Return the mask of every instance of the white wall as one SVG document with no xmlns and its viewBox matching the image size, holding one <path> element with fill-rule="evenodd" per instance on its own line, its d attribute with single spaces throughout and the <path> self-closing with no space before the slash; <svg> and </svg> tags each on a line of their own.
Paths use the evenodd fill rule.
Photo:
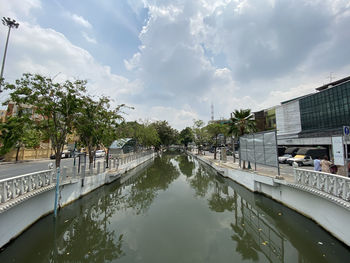
<svg viewBox="0 0 350 263">
<path fill-rule="evenodd" d="M 299 133 L 301 130 L 301 122 L 300 115 L 299 100 L 296 100 L 276 107 L 276 120 L 277 134 L 280 136 L 287 135 L 291 135 Z"/>
<path fill-rule="evenodd" d="M 55 189 L 50 190 L 33 196 L 3 212 L 0 215 L 0 248 L 6 244 L 12 239 L 16 237 L 42 217 L 53 212 L 55 193 Z M 109 172 L 105 172 L 97 175 L 85 177 L 84 179 L 80 178 L 71 183 L 60 186 L 59 206 L 62 207 L 78 199 L 82 196 L 90 192 L 107 183 L 109 183 L 128 171 L 153 158 L 155 154 L 151 154 L 123 165 L 120 170 L 116 171 L 112 174 Z M 84 181 L 84 185 L 82 187 L 82 181 Z"/>
<path fill-rule="evenodd" d="M 341 205 L 338 204 L 326 197 L 322 197 L 300 189 L 295 188 L 288 184 L 283 180 L 279 180 L 274 178 L 256 174 L 251 172 L 219 167 L 209 160 L 193 155 L 200 160 L 214 168 L 222 175 L 229 178 L 245 187 L 251 191 L 262 193 L 292 209 L 312 219 L 334 236 L 349 246 L 350 246 L 350 229 L 349 225 L 350 219 L 350 210 Z"/>
</svg>

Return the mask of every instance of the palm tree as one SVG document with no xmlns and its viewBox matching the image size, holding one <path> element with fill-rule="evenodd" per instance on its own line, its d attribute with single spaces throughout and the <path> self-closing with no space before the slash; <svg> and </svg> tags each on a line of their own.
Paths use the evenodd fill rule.
<svg viewBox="0 0 350 263">
<path fill-rule="evenodd" d="M 235 110 L 231 115 L 231 125 L 229 131 L 229 133 L 234 135 L 236 138 L 244 135 L 245 134 L 251 133 L 256 131 L 256 123 L 250 109 L 242 109 L 238 110 Z M 245 168 L 245 161 L 243 161 L 243 168 Z"/>
</svg>

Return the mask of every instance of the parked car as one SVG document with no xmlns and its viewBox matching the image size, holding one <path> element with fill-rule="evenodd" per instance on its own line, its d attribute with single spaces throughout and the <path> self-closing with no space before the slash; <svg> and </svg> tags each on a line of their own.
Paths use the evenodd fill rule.
<svg viewBox="0 0 350 263">
<path fill-rule="evenodd" d="M 70 151 L 63 151 L 61 155 L 61 159 L 66 158 L 72 157 L 71 156 L 71 155 Z M 55 159 L 56 158 L 55 154 L 52 154 L 50 157 L 50 159 Z"/>
<path fill-rule="evenodd" d="M 326 155 L 328 155 L 328 150 L 325 148 L 321 147 L 315 148 L 317 147 L 304 147 L 299 149 L 296 155 L 292 158 L 287 159 L 287 163 L 292 166 L 293 162 L 295 162 L 300 166 L 305 165 L 309 165 L 313 166 L 313 162 L 317 157 L 321 158 Z"/>
<path fill-rule="evenodd" d="M 95 156 L 96 158 L 105 157 L 106 154 L 104 150 L 98 150 L 95 152 Z"/>
<path fill-rule="evenodd" d="M 290 147 L 286 149 L 283 155 L 278 157 L 279 164 L 280 163 L 286 163 L 287 161 L 287 159 L 294 157 L 299 149 L 298 147 Z"/>
</svg>

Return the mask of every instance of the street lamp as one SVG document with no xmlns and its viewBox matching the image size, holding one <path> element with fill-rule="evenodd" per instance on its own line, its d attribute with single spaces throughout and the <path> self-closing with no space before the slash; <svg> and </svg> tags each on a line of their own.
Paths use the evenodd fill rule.
<svg viewBox="0 0 350 263">
<path fill-rule="evenodd" d="M 7 37 L 4 53 L 1 70 L 0 77 L 0 93 L 2 92 L 1 88 L 2 84 L 2 80 L 3 76 L 4 67 L 6 56 L 8 44 L 11 28 L 18 28 L 19 24 L 19 23 L 15 22 L 17 21 L 8 17 L 7 18 L 3 17 L 2 21 L 3 25 L 7 26 L 9 27 Z"/>
</svg>

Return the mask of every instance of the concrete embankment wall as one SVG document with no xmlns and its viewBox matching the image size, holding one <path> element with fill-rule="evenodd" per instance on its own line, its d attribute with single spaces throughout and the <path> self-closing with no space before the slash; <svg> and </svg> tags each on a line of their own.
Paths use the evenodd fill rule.
<svg viewBox="0 0 350 263">
<path fill-rule="evenodd" d="M 53 212 L 55 193 L 55 188 L 31 197 L 0 214 L 0 247 L 5 245 L 20 234 L 34 223 L 44 216 Z M 59 207 L 62 207 L 74 201 L 96 189 L 119 178 L 123 174 L 154 158 L 154 154 L 150 154 L 120 166 L 118 170 L 114 172 L 108 171 L 95 175 L 77 179 L 71 182 L 60 185 L 59 200 Z"/>
<path fill-rule="evenodd" d="M 274 178 L 256 174 L 251 172 L 220 167 L 213 162 L 204 158 L 188 153 L 203 162 L 215 169 L 218 173 L 225 177 L 229 178 L 245 187 L 251 191 L 261 193 L 310 218 L 334 236 L 350 247 L 350 210 L 327 197 L 323 197 L 307 191 L 293 187 L 293 185 L 287 183 L 283 180 L 279 180 Z"/>
</svg>

